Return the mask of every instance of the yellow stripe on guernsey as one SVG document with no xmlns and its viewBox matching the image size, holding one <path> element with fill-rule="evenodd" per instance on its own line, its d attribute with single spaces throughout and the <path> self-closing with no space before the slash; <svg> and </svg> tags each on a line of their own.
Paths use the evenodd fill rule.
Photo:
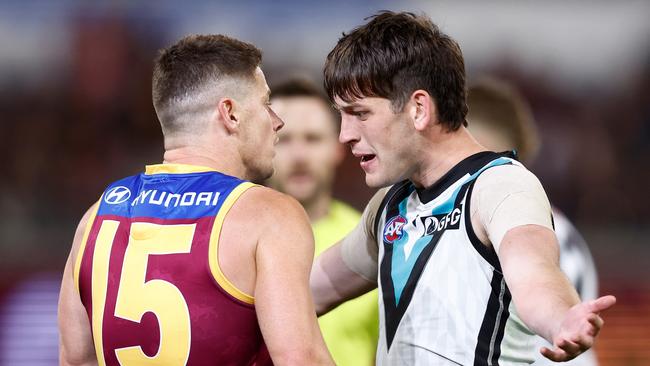
<svg viewBox="0 0 650 366">
<path fill-rule="evenodd" d="M 80 294 L 79 274 L 82 260 L 88 238 L 90 232 L 94 223 L 95 218 L 101 202 L 102 202 L 103 194 L 100 199 L 95 205 L 91 212 L 90 216 L 88 218 L 82 239 L 76 256 L 73 274 L 73 280 L 78 294 Z"/>
<path fill-rule="evenodd" d="M 220 235 L 224 220 L 227 213 L 239 197 L 248 189 L 257 185 L 249 182 L 244 182 L 237 186 L 228 196 L 215 218 L 210 238 L 209 251 L 209 263 L 212 274 L 219 285 L 232 296 L 241 301 L 250 304 L 254 304 L 254 297 L 245 293 L 239 289 L 226 278 L 219 265 L 218 254 L 218 247 Z"/>
<path fill-rule="evenodd" d="M 218 171 L 214 169 L 209 167 L 194 165 L 180 164 L 162 163 L 164 164 L 147 165 L 145 169 L 145 175 L 162 174 L 179 174 L 200 173 L 205 172 Z"/>
</svg>

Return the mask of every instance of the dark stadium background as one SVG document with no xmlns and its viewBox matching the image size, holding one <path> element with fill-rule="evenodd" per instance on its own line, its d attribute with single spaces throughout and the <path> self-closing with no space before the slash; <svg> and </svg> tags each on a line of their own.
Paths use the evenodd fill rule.
<svg viewBox="0 0 650 366">
<path fill-rule="evenodd" d="M 161 137 L 150 99 L 151 64 L 157 49 L 189 33 L 225 33 L 257 44 L 264 52 L 264 69 L 270 84 L 297 74 L 320 82 L 323 60 L 341 33 L 361 23 L 365 17 L 381 9 L 425 11 L 441 28 L 459 41 L 465 55 L 469 80 L 487 73 L 511 81 L 530 99 L 545 145 L 531 168 L 541 178 L 552 201 L 576 223 L 591 247 L 599 271 L 601 292 L 617 295 L 620 304 L 605 315 L 606 325 L 596 348 L 602 365 L 650 365 L 650 193 L 650 22 L 650 1 L 594 2 L 505 2 L 329 1 L 312 4 L 300 1 L 235 1 L 159 2 L 131 1 L 90 2 L 70 1 L 0 2 L 0 155 L 5 157 L 0 176 L 0 365 L 55 365 L 56 330 L 54 326 L 58 282 L 78 219 L 111 180 L 138 172 L 144 164 L 161 161 Z M 373 192 L 365 187 L 357 162 L 348 156 L 336 185 L 336 195 L 360 208 Z"/>
</svg>

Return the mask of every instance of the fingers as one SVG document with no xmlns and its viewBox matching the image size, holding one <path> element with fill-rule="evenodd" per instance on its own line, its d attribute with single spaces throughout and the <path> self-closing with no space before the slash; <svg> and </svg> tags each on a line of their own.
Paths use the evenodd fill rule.
<svg viewBox="0 0 650 366">
<path fill-rule="evenodd" d="M 616 302 L 616 298 L 611 295 L 607 295 L 591 301 L 588 303 L 588 307 L 591 312 L 598 313 L 602 311 L 606 310 L 613 306 Z"/>
<path fill-rule="evenodd" d="M 565 339 L 560 339 L 557 343 L 557 347 L 565 351 L 568 356 L 572 356 L 571 358 L 575 357 L 590 347 L 585 347 L 578 343 Z M 582 342 L 582 339 L 578 340 Z"/>
<path fill-rule="evenodd" d="M 595 336 L 592 336 L 587 334 L 583 334 L 571 339 L 570 338 L 571 345 L 569 345 L 570 349 L 567 351 L 571 351 L 569 353 L 577 353 L 576 355 L 580 353 L 584 352 L 593 346 Z M 577 346 L 577 352 L 575 346 L 573 345 Z"/>
<path fill-rule="evenodd" d="M 544 346 L 539 352 L 545 357 L 555 362 L 559 362 L 571 360 L 588 349 L 593 345 L 595 338 L 598 334 L 604 323 L 603 319 L 597 313 L 606 310 L 613 306 L 616 302 L 616 297 L 609 295 L 591 301 L 574 306 L 563 321 L 562 329 L 562 336 L 555 339 L 555 346 L 552 350 Z"/>
<path fill-rule="evenodd" d="M 595 314 L 590 314 L 587 319 L 590 325 L 589 329 L 587 330 L 587 334 L 593 337 L 596 337 L 600 331 L 604 324 L 604 320 L 599 316 Z"/>
<path fill-rule="evenodd" d="M 580 339 L 575 342 L 565 339 L 561 339 L 556 342 L 556 346 L 553 350 L 546 347 L 542 347 L 539 352 L 545 357 L 555 362 L 559 362 L 568 361 L 576 357 L 582 353 L 586 350 L 590 348 L 590 343 L 589 345 L 585 344 L 591 342 L 586 342 L 582 339 Z"/>
<path fill-rule="evenodd" d="M 556 362 L 560 362 L 568 360 L 568 356 L 564 350 L 557 348 L 553 350 L 550 349 L 546 347 L 541 347 L 540 352 L 543 356 L 552 361 Z"/>
</svg>

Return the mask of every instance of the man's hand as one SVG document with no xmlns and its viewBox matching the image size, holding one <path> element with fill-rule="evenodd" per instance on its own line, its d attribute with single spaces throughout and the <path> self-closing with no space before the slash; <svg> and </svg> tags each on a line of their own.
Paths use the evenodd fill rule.
<svg viewBox="0 0 650 366">
<path fill-rule="evenodd" d="M 555 362 L 561 362 L 571 360 L 592 347 L 596 337 L 604 323 L 603 319 L 599 316 L 599 313 L 610 308 L 616 303 L 616 297 L 609 295 L 594 300 L 577 304 L 572 307 L 566 314 L 560 325 L 560 329 L 553 338 L 554 349 L 543 347 L 540 351 L 543 356 Z"/>
</svg>

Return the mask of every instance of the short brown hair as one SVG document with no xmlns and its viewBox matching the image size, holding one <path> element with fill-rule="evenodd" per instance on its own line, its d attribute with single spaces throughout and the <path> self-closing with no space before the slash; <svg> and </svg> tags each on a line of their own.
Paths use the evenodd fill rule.
<svg viewBox="0 0 650 366">
<path fill-rule="evenodd" d="M 340 126 L 340 120 L 339 115 L 333 107 L 329 99 L 322 89 L 312 82 L 303 78 L 294 78 L 273 86 L 271 89 L 271 98 L 281 98 L 304 97 L 314 98 L 322 102 L 329 111 L 333 121 L 335 121 L 335 129 L 338 133 Z"/>
<path fill-rule="evenodd" d="M 440 122 L 451 131 L 457 130 L 462 125 L 466 125 L 465 119 L 467 112 L 465 88 L 465 73 L 463 57 L 459 46 L 453 39 L 444 33 L 426 16 L 420 16 L 407 12 L 396 13 L 388 11 L 383 11 L 371 17 L 368 23 L 353 30 L 348 34 L 344 34 L 332 51 L 328 54 L 324 69 L 325 88 L 332 101 L 336 95 L 347 102 L 366 96 L 374 96 L 390 99 L 394 111 L 402 110 L 412 92 L 419 89 L 426 90 L 435 101 Z"/>
<path fill-rule="evenodd" d="M 160 50 L 158 56 L 154 62 L 152 85 L 153 104 L 159 114 L 175 100 L 181 98 L 225 77 L 253 78 L 255 70 L 261 63 L 262 55 L 260 50 L 253 45 L 224 35 L 191 35 L 182 39 L 172 46 Z"/>
<path fill-rule="evenodd" d="M 533 160 L 539 147 L 539 138 L 533 115 L 529 105 L 523 96 L 511 85 L 503 81 L 488 77 L 483 77 L 471 84 L 468 90 L 468 99 L 469 111 L 468 118 L 471 123 L 482 123 L 504 135 L 512 143 L 520 159 L 524 162 L 529 162 Z"/>
<path fill-rule="evenodd" d="M 312 82 L 306 79 L 300 78 L 293 78 L 273 86 L 271 89 L 271 98 L 279 98 L 283 97 L 287 98 L 292 97 L 313 97 L 318 99 L 329 105 L 331 104 L 328 98 L 324 92 Z"/>
</svg>

